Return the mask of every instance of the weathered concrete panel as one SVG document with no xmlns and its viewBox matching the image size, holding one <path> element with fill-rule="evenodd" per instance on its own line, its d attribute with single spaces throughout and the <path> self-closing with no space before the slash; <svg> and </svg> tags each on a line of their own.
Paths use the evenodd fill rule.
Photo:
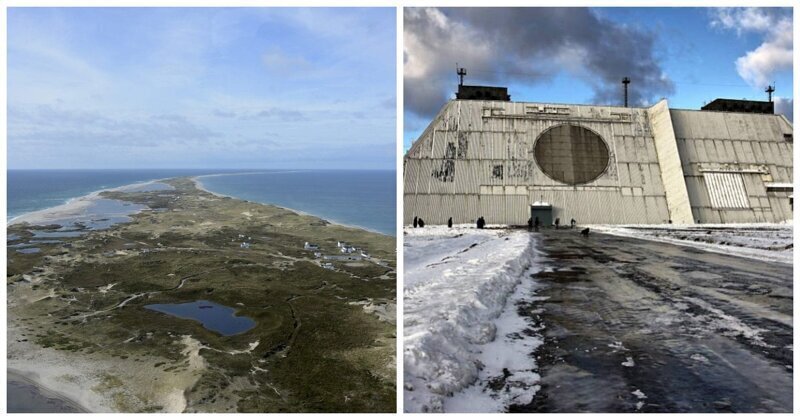
<svg viewBox="0 0 800 420">
<path fill-rule="evenodd" d="M 684 224 L 693 224 L 691 208 L 686 187 L 680 156 L 677 147 L 675 133 L 666 100 L 662 101 L 648 109 L 648 115 L 654 135 L 654 139 L 660 166 L 667 204 L 671 220 L 675 223 Z"/>
<path fill-rule="evenodd" d="M 648 109 L 597 106 L 455 100 L 447 103 L 411 148 L 404 159 L 405 223 L 417 215 L 434 224 L 445 223 L 450 216 L 458 223 L 472 222 L 481 215 L 491 223 L 524 224 L 528 219 L 530 202 L 542 200 L 554 203 L 554 216 L 566 221 L 574 217 L 581 223 L 662 223 L 671 218 L 675 222 L 690 223 L 696 219 L 703 222 L 781 220 L 789 214 L 787 197 L 766 197 L 763 182 L 792 182 L 792 144 L 783 140 L 784 134 L 791 133 L 792 127 L 782 116 L 760 115 L 732 115 L 722 112 L 669 110 L 664 102 Z M 596 180 L 571 186 L 547 176 L 536 162 L 534 144 L 544 131 L 565 124 L 580 126 L 598 134 L 608 147 L 608 168 Z M 732 211 L 712 208 L 704 180 L 704 171 L 710 169 L 742 172 L 750 209 Z M 551 147 L 552 159 L 570 160 L 572 149 Z M 572 159 L 570 172 L 580 171 L 582 164 Z M 567 170 L 569 165 L 550 164 Z"/>
</svg>

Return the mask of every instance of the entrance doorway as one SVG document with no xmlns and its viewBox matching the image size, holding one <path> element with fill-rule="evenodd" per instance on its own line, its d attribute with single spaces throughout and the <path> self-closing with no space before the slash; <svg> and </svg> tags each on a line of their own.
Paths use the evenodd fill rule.
<svg viewBox="0 0 800 420">
<path fill-rule="evenodd" d="M 532 204 L 530 209 L 531 213 L 531 220 L 535 221 L 538 216 L 540 226 L 548 226 L 552 225 L 553 221 L 552 214 L 552 205 L 548 203 L 537 202 Z"/>
</svg>

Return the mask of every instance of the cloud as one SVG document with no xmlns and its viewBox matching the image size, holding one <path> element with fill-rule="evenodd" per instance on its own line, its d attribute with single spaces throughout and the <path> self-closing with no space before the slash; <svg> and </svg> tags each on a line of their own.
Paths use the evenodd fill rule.
<svg viewBox="0 0 800 420">
<path fill-rule="evenodd" d="M 395 114 L 379 102 L 395 95 L 396 45 L 395 8 L 133 8 L 17 8 L 8 12 L 8 165 L 17 168 L 65 168 L 158 166 L 163 167 L 247 167 L 260 155 L 280 156 L 281 146 L 290 152 L 303 144 L 305 154 L 334 140 L 351 146 L 346 165 L 372 164 L 376 156 L 367 154 L 370 146 L 396 134 Z M 394 152 L 379 162 L 385 167 L 394 167 Z M 289 164 L 277 158 L 275 164 Z"/>
<path fill-rule="evenodd" d="M 778 72 L 792 69 L 793 61 L 793 26 L 791 9 L 739 8 L 723 8 L 714 10 L 710 26 L 726 30 L 735 30 L 739 36 L 748 33 L 754 33 L 763 37 L 760 45 L 737 59 L 735 63 L 739 76 L 752 86 L 761 88 L 765 87 L 773 81 L 774 75 Z"/>
<path fill-rule="evenodd" d="M 315 66 L 307 59 L 300 55 L 287 53 L 277 48 L 262 54 L 262 62 L 269 72 L 283 76 L 296 76 L 304 74 L 313 70 Z"/>
<path fill-rule="evenodd" d="M 790 122 L 793 122 L 793 98 L 774 97 L 775 114 L 781 114 L 785 116 Z"/>
<path fill-rule="evenodd" d="M 387 110 L 394 111 L 396 110 L 396 97 L 395 99 L 394 95 L 383 100 L 379 103 L 379 107 Z"/>
<path fill-rule="evenodd" d="M 234 118 L 238 115 L 237 114 L 233 112 L 221 110 L 219 109 L 215 109 L 212 111 L 212 115 L 222 118 Z"/>
<path fill-rule="evenodd" d="M 672 93 L 675 88 L 656 57 L 654 33 L 609 21 L 584 8 L 465 8 L 455 9 L 409 8 L 404 11 L 404 96 L 406 108 L 416 115 L 429 117 L 442 106 L 456 85 L 455 72 L 456 64 L 467 68 L 469 80 L 490 83 L 545 83 L 563 70 L 583 80 L 593 89 L 593 102 L 617 104 L 621 102 L 620 81 L 624 76 L 630 77 L 637 87 L 628 94 L 632 104 L 645 104 Z"/>
<path fill-rule="evenodd" d="M 218 137 L 220 134 L 195 123 L 180 115 L 155 115 L 142 117 L 110 118 L 97 113 L 67 109 L 46 105 L 29 108 L 9 108 L 9 141 L 30 148 L 36 148 L 44 146 L 50 151 L 73 148 L 99 149 L 104 148 L 148 148 L 157 147 L 163 144 L 198 145 Z"/>
<path fill-rule="evenodd" d="M 283 121 L 303 121 L 308 119 L 304 112 L 292 109 L 287 109 L 275 107 L 270 107 L 254 113 L 246 115 L 242 115 L 240 118 L 245 119 L 267 119 Z"/>
</svg>

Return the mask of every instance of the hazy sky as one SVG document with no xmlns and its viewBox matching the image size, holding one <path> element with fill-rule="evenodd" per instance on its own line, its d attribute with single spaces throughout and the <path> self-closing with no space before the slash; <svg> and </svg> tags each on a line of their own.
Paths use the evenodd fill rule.
<svg viewBox="0 0 800 420">
<path fill-rule="evenodd" d="M 388 169 L 395 167 L 396 26 L 395 9 L 314 9 L 56 8 L 8 8 L 8 168 L 335 168 Z"/>
<path fill-rule="evenodd" d="M 508 86 L 512 100 L 586 104 L 621 104 L 623 100 L 621 80 L 625 75 L 631 77 L 630 98 L 633 105 L 649 105 L 666 96 L 672 108 L 696 109 L 718 97 L 766 100 L 765 86 L 777 82 L 776 111 L 791 116 L 793 103 L 792 58 L 792 9 L 626 8 L 541 8 L 509 9 L 495 8 L 429 9 L 411 8 L 404 11 L 404 98 L 405 104 L 404 147 L 408 148 L 457 88 L 456 64 L 467 69 L 465 84 L 483 84 Z"/>
</svg>

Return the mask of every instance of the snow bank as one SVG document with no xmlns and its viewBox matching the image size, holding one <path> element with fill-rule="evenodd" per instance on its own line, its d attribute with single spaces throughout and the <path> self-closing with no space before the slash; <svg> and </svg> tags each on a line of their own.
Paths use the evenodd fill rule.
<svg viewBox="0 0 800 420">
<path fill-rule="evenodd" d="M 479 347 L 495 340 L 497 329 L 494 321 L 503 313 L 506 303 L 533 257 L 530 235 L 526 232 L 511 232 L 503 230 L 479 230 L 463 224 L 450 229 L 442 226 L 436 226 L 419 229 L 407 229 L 404 247 L 404 392 L 405 410 L 409 412 L 439 412 L 444 410 L 444 399 L 478 380 L 481 353 Z"/>
<path fill-rule="evenodd" d="M 504 311 L 494 322 L 497 327 L 496 340 L 478 347 L 482 368 L 478 374 L 478 381 L 444 400 L 445 412 L 506 412 L 511 405 L 525 405 L 530 403 L 539 389 L 540 377 L 536 370 L 538 366 L 533 354 L 537 348 L 543 344 L 543 338 L 539 332 L 540 328 L 530 315 L 520 316 L 520 308 L 548 298 L 535 296 L 540 285 L 530 277 L 542 268 L 540 263 L 537 259 L 535 264 L 527 269 L 522 278 L 530 280 L 521 282 L 507 301 Z"/>
<path fill-rule="evenodd" d="M 626 225 L 622 226 L 604 225 L 590 225 L 591 230 L 609 234 L 663 242 L 693 247 L 707 251 L 787 264 L 792 264 L 793 258 L 793 226 L 791 222 L 770 224 L 762 223 L 732 224 L 667 225 Z"/>
</svg>

